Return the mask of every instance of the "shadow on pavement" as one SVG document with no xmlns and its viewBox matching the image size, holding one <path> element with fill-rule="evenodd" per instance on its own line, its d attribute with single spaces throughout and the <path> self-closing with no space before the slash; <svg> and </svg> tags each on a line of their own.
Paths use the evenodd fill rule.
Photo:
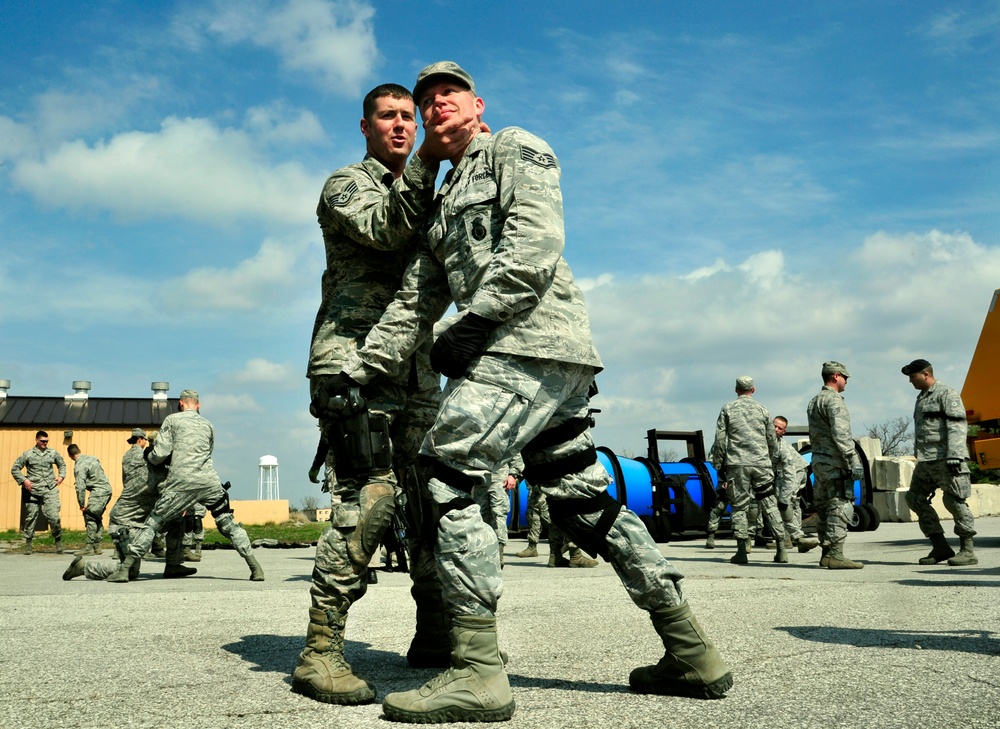
<svg viewBox="0 0 1000 729">
<path fill-rule="evenodd" d="M 775 627 L 794 637 L 815 642 L 863 647 L 894 648 L 907 648 L 919 650 L 935 650 L 960 652 L 984 655 L 1000 655 L 1000 637 L 989 631 L 941 631 L 929 632 L 849 628 L 837 628 L 826 626 L 795 626 L 793 627 Z"/>
</svg>

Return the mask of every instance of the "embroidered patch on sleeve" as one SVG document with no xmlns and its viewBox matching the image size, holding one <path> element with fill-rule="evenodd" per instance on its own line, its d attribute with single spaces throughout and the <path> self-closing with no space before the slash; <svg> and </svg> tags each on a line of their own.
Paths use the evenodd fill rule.
<svg viewBox="0 0 1000 729">
<path fill-rule="evenodd" d="M 358 191 L 357 183 L 352 181 L 345 190 L 337 194 L 329 196 L 327 201 L 330 206 L 337 207 L 342 207 L 348 203 Z"/>
<path fill-rule="evenodd" d="M 521 156 L 522 160 L 532 163 L 544 168 L 557 168 L 557 163 L 556 158 L 550 153 L 544 152 L 540 152 L 529 147 L 521 146 Z"/>
</svg>

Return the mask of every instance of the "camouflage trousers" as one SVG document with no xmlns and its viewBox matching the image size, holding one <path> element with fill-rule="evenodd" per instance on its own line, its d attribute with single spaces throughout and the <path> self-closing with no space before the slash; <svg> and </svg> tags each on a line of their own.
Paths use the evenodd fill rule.
<svg viewBox="0 0 1000 729">
<path fill-rule="evenodd" d="M 127 553 L 140 560 L 149 550 L 158 531 L 167 531 L 167 526 L 172 522 L 177 521 L 183 534 L 183 528 L 181 518 L 184 513 L 192 510 L 198 503 L 210 509 L 221 502 L 228 502 L 226 493 L 221 484 L 217 482 L 194 484 L 188 483 L 170 488 L 164 491 L 157 500 L 143 526 L 131 536 Z M 214 515 L 217 530 L 230 541 L 239 555 L 245 558 L 252 554 L 252 546 L 246 531 L 234 521 L 232 514 L 228 512 L 220 512 L 218 516 Z"/>
<path fill-rule="evenodd" d="M 508 542 L 507 517 L 510 511 L 510 500 L 509 493 L 504 487 L 506 480 L 506 474 L 503 478 L 496 476 L 491 480 L 487 489 L 485 503 L 483 507 L 483 518 L 492 525 L 496 533 L 501 548 Z"/>
<path fill-rule="evenodd" d="M 817 526 L 820 545 L 825 547 L 844 542 L 853 517 L 853 483 L 849 471 L 838 466 L 813 461 L 812 465 L 814 480 L 814 495 L 813 504 L 817 512 Z"/>
<path fill-rule="evenodd" d="M 913 473 L 909 489 L 904 495 L 910 509 L 917 515 L 920 528 L 923 534 L 928 537 L 944 533 L 938 516 L 931 503 L 935 492 L 939 487 L 942 491 L 944 507 L 952 514 L 954 521 L 954 533 L 960 537 L 971 537 L 975 535 L 974 518 L 966 501 L 971 495 L 970 473 L 967 465 L 963 463 L 960 474 L 952 474 L 945 460 L 918 462 Z"/>
<path fill-rule="evenodd" d="M 195 505 L 191 511 L 185 516 L 183 542 L 183 547 L 193 547 L 201 544 L 204 540 L 205 535 L 203 523 L 203 519 L 207 512 L 205 506 L 199 503 Z"/>
<path fill-rule="evenodd" d="M 794 543 L 805 536 L 801 526 L 801 505 L 799 495 L 795 494 L 788 502 L 779 502 L 778 508 L 783 521 L 786 533 Z"/>
<path fill-rule="evenodd" d="M 773 471 L 770 467 L 739 465 L 730 465 L 726 467 L 729 480 L 728 489 L 732 514 L 732 527 L 735 538 L 744 540 L 751 537 L 748 510 L 752 502 L 756 501 L 766 523 L 776 539 L 784 540 L 784 529 L 773 488 L 774 478 Z"/>
<path fill-rule="evenodd" d="M 447 510 L 440 516 L 435 554 L 445 603 L 452 615 L 494 616 L 503 588 L 496 532 L 482 518 L 481 511 L 460 482 L 471 482 L 473 491 L 486 488 L 495 470 L 521 452 L 527 466 L 554 461 L 594 446 L 589 430 L 566 442 L 529 453 L 524 448 L 540 433 L 573 419 L 588 417 L 589 393 L 595 370 L 589 366 L 523 357 L 484 355 L 474 364 L 467 377 L 450 380 L 446 388 L 440 412 L 423 445 L 421 452 L 462 475 L 449 483 L 439 477 L 430 478 L 429 491 L 438 505 L 468 504 Z M 622 508 L 604 539 L 605 552 L 632 600 L 642 609 L 649 610 L 678 606 L 683 601 L 680 585 L 683 575 L 664 558 L 638 516 Z M 574 473 L 538 484 L 551 506 L 556 500 L 587 499 L 604 494 L 611 479 L 598 461 Z M 592 534 L 602 511 L 569 517 L 565 526 Z"/>
<path fill-rule="evenodd" d="M 36 529 L 36 525 L 40 514 L 44 516 L 50 527 L 53 538 L 57 540 L 61 539 L 62 533 L 60 514 L 60 500 L 58 487 L 54 485 L 48 487 L 35 484 L 31 492 L 21 491 L 28 494 L 25 505 L 24 536 L 26 540 L 32 540 Z"/>
<path fill-rule="evenodd" d="M 102 541 L 104 529 L 103 528 L 102 518 L 111 497 L 110 493 L 95 495 L 91 492 L 88 502 L 82 512 L 84 518 L 86 533 L 86 540 L 88 544 L 96 545 Z"/>
<path fill-rule="evenodd" d="M 530 543 L 537 544 L 540 540 L 542 526 L 551 522 L 546 499 L 540 487 L 530 484 L 526 509 L 526 516 L 528 531 L 527 538 Z"/>
<path fill-rule="evenodd" d="M 99 559 L 95 557 L 84 557 L 84 575 L 86 579 L 98 581 L 104 580 L 116 571 L 128 552 L 128 545 L 141 530 L 141 526 L 134 526 L 130 527 L 115 525 L 109 525 L 109 532 L 114 542 L 115 559 Z M 166 548 L 165 561 L 167 565 L 183 565 L 182 523 L 178 520 L 169 524 L 165 537 Z M 138 573 L 142 561 L 137 559 L 133 566 L 134 572 Z"/>
</svg>

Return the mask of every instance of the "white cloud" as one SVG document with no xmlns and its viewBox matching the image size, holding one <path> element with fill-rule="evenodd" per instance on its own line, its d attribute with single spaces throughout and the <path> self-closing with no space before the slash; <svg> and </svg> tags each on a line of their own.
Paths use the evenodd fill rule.
<svg viewBox="0 0 1000 729">
<path fill-rule="evenodd" d="M 235 384 L 249 386 L 262 386 L 272 389 L 290 389 L 294 386 L 299 386 L 302 378 L 301 367 L 294 367 L 290 364 L 272 362 L 263 358 L 253 358 L 246 363 L 243 369 L 233 374 L 228 380 Z"/>
<path fill-rule="evenodd" d="M 266 307 L 266 303 L 288 302 L 289 292 L 302 291 L 306 283 L 303 277 L 303 267 L 299 265 L 308 250 L 308 244 L 292 244 L 274 239 L 268 239 L 263 242 L 255 255 L 241 261 L 231 268 L 202 267 L 191 271 L 179 279 L 165 284 L 160 288 L 159 296 L 169 309 L 189 311 L 208 310 L 239 310 L 252 311 Z"/>
<path fill-rule="evenodd" d="M 277 145 L 290 145 L 320 141 L 324 138 L 323 128 L 315 114 L 307 110 L 290 110 L 279 102 L 266 106 L 253 107 L 247 111 L 247 129 L 253 132 L 256 137 L 265 142 Z"/>
<path fill-rule="evenodd" d="M 806 402 L 819 388 L 819 364 L 830 358 L 845 362 L 854 376 L 846 395 L 856 435 L 864 432 L 864 426 L 912 413 L 913 392 L 898 368 L 918 356 L 931 360 L 942 381 L 961 389 L 994 289 L 1000 284 L 1000 248 L 980 245 L 965 233 L 928 233 L 872 234 L 854 251 L 839 251 L 827 266 L 808 271 L 787 271 L 782 250 L 762 251 L 733 266 L 721 261 L 692 275 L 615 276 L 611 284 L 591 289 L 587 295 L 594 335 L 607 371 L 598 378 L 602 392 L 594 405 L 602 409 L 595 438 L 609 447 L 639 450 L 646 429 L 705 430 L 709 446 L 718 408 L 731 397 L 735 376 L 750 372 L 758 382 L 758 398 L 773 411 L 802 424 Z"/>
<path fill-rule="evenodd" d="M 215 8 L 216 15 L 208 21 L 207 30 L 229 43 L 249 42 L 275 52 L 289 70 L 317 76 L 330 90 L 351 95 L 359 92 L 363 83 L 371 74 L 378 55 L 373 20 L 375 12 L 369 3 L 350 0 L 335 2 L 324 0 L 292 0 L 276 3 L 259 0 L 231 4 L 217 1 Z"/>
<path fill-rule="evenodd" d="M 323 180 L 306 172 L 299 163 L 270 164 L 260 152 L 260 140 L 245 130 L 219 127 L 207 119 L 168 117 L 158 132 L 128 131 L 92 145 L 79 140 L 67 142 L 38 159 L 24 159 L 16 163 L 11 175 L 14 182 L 49 206 L 83 210 L 106 209 L 126 220 L 177 217 L 222 224 L 245 218 L 269 220 L 284 223 L 301 223 L 311 218 L 311 203 Z M 277 128 L 272 124 L 268 129 L 269 135 Z"/>
</svg>

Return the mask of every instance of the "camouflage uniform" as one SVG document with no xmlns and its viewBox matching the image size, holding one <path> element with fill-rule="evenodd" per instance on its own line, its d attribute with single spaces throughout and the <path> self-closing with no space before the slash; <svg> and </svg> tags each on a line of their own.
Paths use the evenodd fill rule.
<svg viewBox="0 0 1000 729">
<path fill-rule="evenodd" d="M 164 531 L 171 522 L 181 525 L 179 518 L 199 502 L 212 512 L 219 530 L 254 570 L 256 563 L 249 538 L 245 530 L 233 520 L 228 497 L 213 466 L 211 457 L 214 446 L 214 426 L 195 409 L 188 409 L 166 416 L 149 455 L 150 464 L 161 464 L 170 459 L 168 475 L 160 487 L 160 494 L 143 526 L 135 533 L 128 546 L 128 555 L 138 561 L 147 553 L 157 532 Z"/>
<path fill-rule="evenodd" d="M 77 499 L 85 520 L 87 544 L 96 549 L 101 543 L 103 536 L 102 518 L 111 496 L 111 485 L 97 457 L 81 454 L 76 457 L 74 468 L 74 476 Z M 90 491 L 89 503 L 85 494 Z"/>
<path fill-rule="evenodd" d="M 814 505 L 817 511 L 817 524 L 820 543 L 825 550 L 843 546 L 853 515 L 853 486 L 852 469 L 860 467 L 860 461 L 855 451 L 855 446 L 851 431 L 850 416 L 842 395 L 825 384 L 820 392 L 808 404 L 807 411 L 812 457 L 812 468 L 814 479 Z"/>
<path fill-rule="evenodd" d="M 436 503 L 449 509 L 440 518 L 435 552 L 449 610 L 456 616 L 494 616 L 502 588 L 496 533 L 484 520 L 469 494 L 488 485 L 493 473 L 516 452 L 523 456 L 529 481 L 531 468 L 590 451 L 594 446 L 589 430 L 547 447 L 531 449 L 527 445 L 541 433 L 588 417 L 589 391 L 601 363 L 593 346 L 586 307 L 562 253 L 564 237 L 558 162 L 545 142 L 519 128 L 508 128 L 494 135 L 478 133 L 439 190 L 426 241 L 406 273 L 400 294 L 344 371 L 362 383 L 381 375 L 391 375 L 454 300 L 460 313 L 472 312 L 500 324 L 493 330 L 483 356 L 474 361 L 466 377 L 449 380 L 438 417 L 420 452 L 438 467 L 429 487 Z M 576 472 L 539 483 L 555 519 L 565 530 L 595 537 L 585 546 L 612 562 L 633 601 L 646 611 L 680 605 L 682 574 L 664 558 L 637 516 L 622 508 L 604 534 L 595 534 L 610 477 L 596 459 Z M 559 504 L 576 506 L 597 496 L 592 512 L 555 514 Z"/>
<path fill-rule="evenodd" d="M 788 533 L 793 545 L 805 536 L 801 526 L 801 507 L 799 495 L 806 485 L 808 464 L 795 448 L 779 436 L 778 441 L 779 447 L 775 464 L 775 472 L 778 507 Z"/>
<path fill-rule="evenodd" d="M 58 476 L 65 479 L 66 465 L 61 455 L 52 448 L 40 449 L 36 446 L 26 451 L 16 459 L 11 469 L 12 476 L 23 489 L 22 497 L 25 502 L 25 517 L 24 536 L 29 546 L 34 535 L 40 511 L 51 527 L 53 538 L 60 543 L 62 532 L 60 514 L 60 501 L 58 488 L 53 473 L 54 465 L 58 470 Z M 30 492 L 23 488 L 25 480 L 30 480 L 33 484 Z M 23 468 L 27 473 L 22 473 Z"/>
<path fill-rule="evenodd" d="M 966 461 L 968 457 L 966 411 L 958 391 L 936 380 L 930 388 L 919 393 L 916 400 L 914 412 L 916 465 L 906 497 L 908 505 L 917 515 L 920 528 L 924 536 L 943 535 L 943 530 L 939 518 L 930 503 L 935 491 L 939 488 L 943 491 L 943 503 L 954 518 L 954 532 L 958 537 L 971 539 L 975 534 L 974 519 L 966 501 L 971 495 L 970 472 Z M 955 474 L 948 465 L 948 459 L 961 461 Z"/>
<path fill-rule="evenodd" d="M 508 476 L 513 476 L 518 483 L 522 479 L 523 461 L 518 454 L 514 459 L 498 470 L 493 476 L 490 481 L 485 500 L 481 507 L 484 520 L 492 525 L 497 535 L 502 563 L 504 549 L 508 541 L 507 518 L 510 511 L 510 496 L 505 487 Z M 478 495 L 473 496 L 479 500 Z"/>
<path fill-rule="evenodd" d="M 732 512 L 732 527 L 736 539 L 744 542 L 749 539 L 747 510 L 752 500 L 759 502 L 766 521 L 777 540 L 784 541 L 784 532 L 775 494 L 773 463 L 778 451 L 777 439 L 768 409 L 747 394 L 740 396 L 723 406 L 717 421 L 715 440 L 711 450 L 711 461 L 716 470 L 725 469 L 728 480 L 727 492 Z"/>
<path fill-rule="evenodd" d="M 414 155 L 399 178 L 370 153 L 362 162 L 337 170 L 326 180 L 316 211 L 323 234 L 327 266 L 322 278 L 322 299 L 313 330 L 308 369 L 311 396 L 316 396 L 326 378 L 339 373 L 392 300 L 415 249 L 418 232 L 426 218 L 436 174 Z M 397 502 L 411 514 L 420 512 L 421 493 L 415 481 L 404 490 L 399 482 L 415 466 L 419 445 L 436 414 L 440 399 L 440 377 L 431 370 L 426 347 L 399 365 L 392 375 L 361 389 L 370 414 L 387 416 L 393 452 L 392 467 L 358 476 L 338 476 L 333 448 L 326 458 L 326 480 L 332 495 L 331 523 L 318 540 L 312 579 L 310 621 L 306 647 L 293 674 L 293 690 L 321 701 L 353 704 L 368 700 L 369 689 L 352 693 L 346 680 L 332 683 L 318 676 L 331 669 L 317 666 L 312 645 L 314 632 L 338 625 L 341 636 L 350 606 L 367 593 L 368 566 L 392 521 Z M 407 655 L 412 665 L 439 664 L 446 649 L 446 617 L 431 550 L 421 537 L 420 524 L 413 523 L 405 530 L 410 556 L 411 594 L 416 604 L 417 633 Z M 331 424 L 320 418 L 324 436 Z M 336 665 L 343 661 L 342 655 L 333 658 Z"/>
</svg>

